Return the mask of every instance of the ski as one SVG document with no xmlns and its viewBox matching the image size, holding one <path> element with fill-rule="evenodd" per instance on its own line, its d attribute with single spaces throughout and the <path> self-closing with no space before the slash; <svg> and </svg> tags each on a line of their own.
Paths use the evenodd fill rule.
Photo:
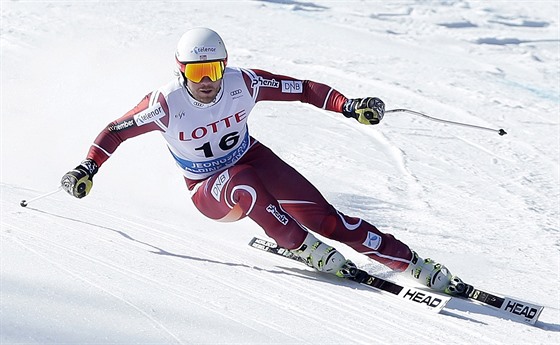
<svg viewBox="0 0 560 345">
<path fill-rule="evenodd" d="M 343 278 L 374 289 L 383 293 L 391 295 L 402 300 L 435 312 L 439 313 L 451 299 L 451 297 L 416 288 L 401 285 L 372 275 L 363 270 L 359 270 L 355 277 Z M 294 254 L 290 251 L 277 245 L 276 243 L 255 237 L 250 241 L 249 245 L 260 250 L 278 255 L 306 264 L 304 260 Z"/>
<path fill-rule="evenodd" d="M 509 319 L 532 325 L 534 326 L 545 306 L 541 306 L 514 298 L 501 296 L 472 287 L 474 288 L 465 296 L 460 296 L 464 299 L 499 310 Z"/>
<path fill-rule="evenodd" d="M 355 277 L 344 278 L 399 298 L 439 313 L 453 297 L 485 306 L 500 311 L 504 318 L 532 325 L 534 326 L 544 308 L 545 307 L 510 297 L 501 296 L 474 287 L 470 284 L 464 295 L 460 296 L 456 296 L 446 295 L 442 293 L 428 291 L 422 288 L 417 288 L 405 286 L 370 274 L 363 270 L 358 269 L 358 272 Z M 277 245 L 276 243 L 255 237 L 250 241 L 249 245 L 257 249 L 278 255 L 306 264 L 306 261 L 295 255 L 290 251 Z"/>
</svg>

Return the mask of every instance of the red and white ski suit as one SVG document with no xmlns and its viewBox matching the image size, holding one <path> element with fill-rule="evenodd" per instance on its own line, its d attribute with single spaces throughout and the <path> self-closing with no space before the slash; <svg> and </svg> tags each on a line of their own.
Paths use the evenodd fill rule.
<svg viewBox="0 0 560 345">
<path fill-rule="evenodd" d="M 336 210 L 309 181 L 270 150 L 248 134 L 247 118 L 258 101 L 300 101 L 324 109 L 340 113 L 347 98 L 329 86 L 308 80 L 300 80 L 255 69 L 229 68 L 225 70 L 221 89 L 213 103 L 203 104 L 195 100 L 189 93 L 179 77 L 146 96 L 137 106 L 120 118 L 108 125 L 96 138 L 86 157 L 93 160 L 100 166 L 111 156 L 122 142 L 130 138 L 152 131 L 160 131 L 167 142 L 170 152 L 183 174 L 195 205 L 203 214 L 212 219 L 224 221 L 235 221 L 247 216 L 263 228 L 265 232 L 281 246 L 291 249 L 299 248 L 306 236 L 305 228 L 331 239 L 342 242 L 395 270 L 402 271 L 409 265 L 412 255 L 409 247 L 389 234 L 381 233 L 377 228 L 362 219 L 349 217 Z"/>
</svg>

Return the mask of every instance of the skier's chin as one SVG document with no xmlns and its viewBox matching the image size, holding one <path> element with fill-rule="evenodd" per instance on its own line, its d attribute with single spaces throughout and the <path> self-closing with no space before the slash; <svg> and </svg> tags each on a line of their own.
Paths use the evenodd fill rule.
<svg viewBox="0 0 560 345">
<path fill-rule="evenodd" d="M 206 91 L 198 91 L 196 94 L 196 99 L 200 102 L 206 104 L 208 104 L 212 102 L 215 98 L 217 94 L 217 90 L 208 90 Z"/>
</svg>

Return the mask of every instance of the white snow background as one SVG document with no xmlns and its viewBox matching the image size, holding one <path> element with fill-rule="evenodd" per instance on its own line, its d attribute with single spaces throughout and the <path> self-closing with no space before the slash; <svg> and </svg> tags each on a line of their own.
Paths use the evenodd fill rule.
<svg viewBox="0 0 560 345">
<path fill-rule="evenodd" d="M 560 344 L 559 138 L 560 98 L 559 5 L 558 1 L 452 1 L 448 0 L 356 1 L 280 0 L 236 1 L 1 1 L 1 217 L 0 344 Z M 254 235 L 264 237 L 263 231 L 249 220 L 228 224 L 207 220 L 193 207 L 180 173 L 158 132 L 126 141 L 95 177 L 91 195 L 79 201 L 62 192 L 20 207 L 19 203 L 55 189 L 64 173 L 79 164 L 100 129 L 136 105 L 144 95 L 173 78 L 175 46 L 183 32 L 195 26 L 209 26 L 221 34 L 229 50 L 229 65 L 260 69 L 325 83 L 349 97 L 380 96 L 389 109 L 406 108 L 449 120 L 506 130 L 506 135 L 436 122 L 408 114 L 388 114 L 379 126 L 370 126 L 300 103 L 260 103 L 250 116 L 251 133 L 310 179 L 338 209 L 348 214 L 362 217 L 410 245 L 423 256 L 441 261 L 465 280 L 482 288 L 546 306 L 535 327 L 504 319 L 489 308 L 454 299 L 441 314 L 427 312 L 370 289 L 318 273 L 298 263 L 252 249 L 247 244 Z M 371 272 L 403 283 L 408 281 L 340 244 L 336 247 Z"/>
</svg>

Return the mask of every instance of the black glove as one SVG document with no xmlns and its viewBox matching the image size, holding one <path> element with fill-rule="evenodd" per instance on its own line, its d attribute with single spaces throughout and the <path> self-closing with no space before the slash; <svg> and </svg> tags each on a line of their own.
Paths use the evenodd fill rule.
<svg viewBox="0 0 560 345">
<path fill-rule="evenodd" d="M 63 189 L 71 195 L 77 198 L 82 198 L 86 196 L 91 189 L 93 184 L 92 180 L 93 176 L 97 173 L 98 169 L 98 165 L 93 160 L 87 159 L 74 169 L 68 172 L 62 177 L 61 181 L 61 185 Z"/>
<path fill-rule="evenodd" d="M 342 114 L 347 117 L 355 118 L 359 122 L 363 124 L 370 125 L 378 124 L 383 119 L 385 108 L 384 102 L 378 98 L 374 97 L 366 97 L 368 98 L 348 99 L 344 104 Z"/>
</svg>

